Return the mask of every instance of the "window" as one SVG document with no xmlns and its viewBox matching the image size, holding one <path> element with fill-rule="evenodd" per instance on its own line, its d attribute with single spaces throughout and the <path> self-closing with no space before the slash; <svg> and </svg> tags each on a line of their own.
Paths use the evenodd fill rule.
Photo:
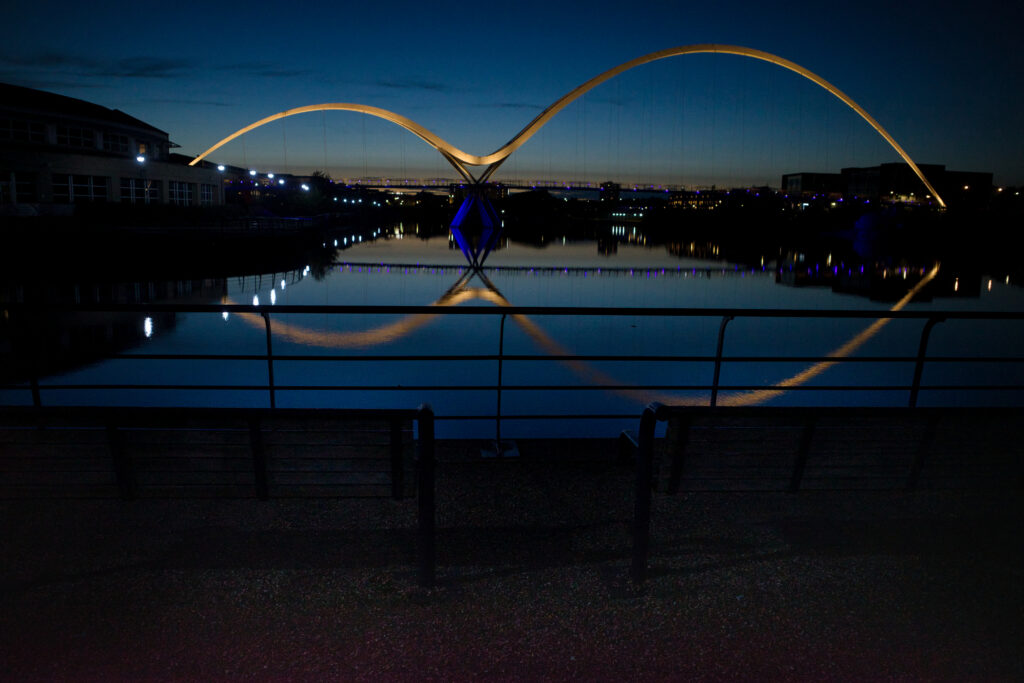
<svg viewBox="0 0 1024 683">
<path fill-rule="evenodd" d="M 95 148 L 95 133 L 92 129 L 63 126 L 57 126 L 57 144 L 67 146 L 79 148 Z"/>
<path fill-rule="evenodd" d="M 104 133 L 103 138 L 103 147 L 104 151 L 122 154 L 128 154 L 129 150 L 129 140 L 127 136 L 123 135 L 108 133 Z"/>
<path fill-rule="evenodd" d="M 159 203 L 160 193 L 160 181 L 154 181 L 138 178 L 122 178 L 120 189 L 120 201 L 124 203 L 141 204 Z"/>
<path fill-rule="evenodd" d="M 216 186 L 211 184 L 200 184 L 200 204 L 206 206 L 214 204 L 214 196 Z"/>
<path fill-rule="evenodd" d="M 107 192 L 108 178 L 99 176 L 75 175 L 62 175 L 53 177 L 53 198 L 56 203 L 102 202 L 107 200 Z"/>
<path fill-rule="evenodd" d="M 21 202 L 36 202 L 36 188 L 35 173 L 21 172 L 0 171 L 0 204 L 15 204 Z"/>
<path fill-rule="evenodd" d="M 43 123 L 22 121 L 7 119 L 0 119 L 0 140 L 4 140 L 16 142 L 45 143 L 45 127 Z"/>
<path fill-rule="evenodd" d="M 173 204 L 180 205 L 192 205 L 193 185 L 189 183 L 174 181 L 168 181 L 168 201 Z"/>
</svg>

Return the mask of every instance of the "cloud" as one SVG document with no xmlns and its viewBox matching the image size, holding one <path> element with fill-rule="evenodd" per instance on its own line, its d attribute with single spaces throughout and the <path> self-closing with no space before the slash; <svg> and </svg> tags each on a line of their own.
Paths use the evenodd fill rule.
<svg viewBox="0 0 1024 683">
<path fill-rule="evenodd" d="M 225 107 L 236 106 L 231 103 L 213 100 L 188 99 L 172 98 L 151 98 L 144 100 L 149 103 L 166 104 L 180 104 L 202 106 Z"/>
<path fill-rule="evenodd" d="M 384 88 L 399 90 L 417 90 L 441 93 L 449 93 L 453 90 L 450 86 L 440 83 L 428 81 L 406 80 L 378 80 L 371 83 L 371 85 Z"/>
<path fill-rule="evenodd" d="M 14 54 L 0 53 L 0 71 L 17 71 L 24 78 L 36 82 L 75 79 L 103 79 L 116 78 L 139 79 L 171 79 L 192 76 L 211 71 L 227 71 L 249 76 L 264 78 L 287 78 L 308 75 L 309 70 L 284 68 L 270 63 L 254 63 L 210 64 L 187 58 L 173 58 L 142 55 L 112 59 L 98 59 L 68 52 L 46 50 L 28 54 Z M 77 80 L 72 84 L 77 87 L 87 87 Z"/>
<path fill-rule="evenodd" d="M 231 71 L 239 74 L 246 75 L 269 78 L 288 78 L 309 75 L 312 71 L 304 69 L 287 69 L 268 63 L 237 63 L 220 66 L 213 66 L 210 68 L 221 71 Z"/>
<path fill-rule="evenodd" d="M 532 110 L 539 111 L 544 109 L 544 107 L 540 105 L 529 103 L 504 102 L 476 105 L 480 107 L 519 110 Z"/>
<path fill-rule="evenodd" d="M 174 59 L 147 57 L 134 57 L 115 60 L 108 64 L 99 66 L 91 75 L 102 77 L 133 78 L 176 78 L 188 74 L 198 66 L 195 61 L 183 59 Z"/>
<path fill-rule="evenodd" d="M 26 87 L 44 90 L 62 90 L 78 88 L 83 89 L 101 89 L 109 87 L 108 84 L 83 82 L 79 80 L 75 80 L 56 78 L 51 78 L 44 76 L 38 77 L 26 76 L 24 72 L 0 69 L 0 82 Z"/>
</svg>

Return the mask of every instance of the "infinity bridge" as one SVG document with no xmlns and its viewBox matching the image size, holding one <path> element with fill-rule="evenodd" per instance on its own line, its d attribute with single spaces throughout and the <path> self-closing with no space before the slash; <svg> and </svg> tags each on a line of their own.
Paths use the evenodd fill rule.
<svg viewBox="0 0 1024 683">
<path fill-rule="evenodd" d="M 895 140 L 878 122 L 850 97 L 826 80 L 802 66 L 774 54 L 742 46 L 710 44 L 696 44 L 666 49 L 635 58 L 600 74 L 580 85 L 550 105 L 499 149 L 485 156 L 470 154 L 456 147 L 421 125 L 397 113 L 377 107 L 354 103 L 328 103 L 309 105 L 287 110 L 261 119 L 224 138 L 195 158 L 189 165 L 194 165 L 225 144 L 246 133 L 274 121 L 303 113 L 332 110 L 357 112 L 387 120 L 413 133 L 439 152 L 468 183 L 475 185 L 487 182 L 504 161 L 565 107 L 597 86 L 633 68 L 662 59 L 690 54 L 711 53 L 731 54 L 768 62 L 794 72 L 813 82 L 833 95 L 864 119 L 900 156 L 910 167 L 941 206 L 946 204 L 912 159 Z M 468 167 L 483 167 L 478 176 L 472 173 Z"/>
</svg>

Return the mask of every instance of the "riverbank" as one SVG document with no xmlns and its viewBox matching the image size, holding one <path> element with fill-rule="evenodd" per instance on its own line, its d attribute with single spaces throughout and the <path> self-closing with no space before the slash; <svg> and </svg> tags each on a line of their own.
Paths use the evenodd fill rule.
<svg viewBox="0 0 1024 683">
<path fill-rule="evenodd" d="M 507 460 L 480 460 L 476 443 L 450 442 L 438 451 L 438 588 L 417 589 L 413 553 L 415 501 L 365 500 L 283 501 L 0 501 L 3 546 L 0 675 L 15 680 L 343 678 L 347 680 L 526 679 L 1016 680 L 1024 674 L 1024 635 L 1018 619 L 1024 605 L 1020 541 L 1021 501 L 1013 492 L 833 492 L 655 495 L 650 581 L 638 590 L 627 579 L 633 472 L 614 463 L 612 443 L 576 450 L 569 440 Z"/>
</svg>

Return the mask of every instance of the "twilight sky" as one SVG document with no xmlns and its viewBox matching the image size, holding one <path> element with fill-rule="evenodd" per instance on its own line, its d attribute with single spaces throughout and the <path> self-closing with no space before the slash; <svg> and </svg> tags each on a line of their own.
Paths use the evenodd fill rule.
<svg viewBox="0 0 1024 683">
<path fill-rule="evenodd" d="M 40 88 L 118 108 L 169 132 L 184 154 L 197 154 L 240 127 L 283 109 L 323 102 L 353 102 L 378 106 L 407 116 L 469 153 L 486 154 L 498 148 L 554 100 L 601 71 L 648 52 L 691 43 L 734 43 L 772 52 L 814 71 L 847 93 L 886 127 L 916 161 L 962 170 L 994 171 L 996 184 L 1024 184 L 1024 61 L 1020 49 L 1024 10 L 1019 3 L 980 1 L 926 4 L 918 2 L 804 3 L 737 2 L 555 3 L 266 3 L 56 3 L 43 0 L 7 8 L 0 55 L 0 81 Z M 707 184 L 779 184 L 782 172 L 835 170 L 899 159 L 861 119 L 819 87 L 775 66 L 729 55 L 692 55 L 643 66 L 597 88 L 567 109 L 503 165 L 495 179 L 553 178 Z M 271 124 L 218 151 L 211 159 L 255 168 L 300 173 L 325 167 L 335 176 L 454 177 L 454 171 L 421 141 L 393 125 L 352 113 L 307 114 Z"/>
</svg>

